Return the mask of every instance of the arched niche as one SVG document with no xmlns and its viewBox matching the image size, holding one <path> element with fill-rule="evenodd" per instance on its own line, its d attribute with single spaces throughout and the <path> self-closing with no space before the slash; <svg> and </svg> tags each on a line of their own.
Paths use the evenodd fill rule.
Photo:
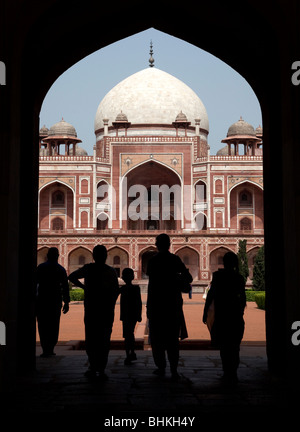
<svg viewBox="0 0 300 432">
<path fill-rule="evenodd" d="M 179 256 L 193 277 L 193 280 L 198 280 L 199 278 L 200 267 L 199 266 L 199 256 L 198 252 L 193 249 L 189 247 L 184 247 L 178 250 L 177 250 L 175 254 Z"/>
<path fill-rule="evenodd" d="M 109 248 L 106 263 L 111 266 L 116 270 L 117 275 L 119 278 L 122 276 L 122 272 L 124 268 L 128 267 L 129 263 L 129 257 L 127 252 L 123 249 L 119 247 L 114 247 L 110 249 Z"/>
<path fill-rule="evenodd" d="M 75 249 L 74 249 L 69 253 L 68 258 L 68 267 L 69 273 L 70 273 L 76 270 L 86 264 L 93 262 L 93 257 L 92 252 L 88 249 L 83 247 L 79 247 Z"/>
</svg>

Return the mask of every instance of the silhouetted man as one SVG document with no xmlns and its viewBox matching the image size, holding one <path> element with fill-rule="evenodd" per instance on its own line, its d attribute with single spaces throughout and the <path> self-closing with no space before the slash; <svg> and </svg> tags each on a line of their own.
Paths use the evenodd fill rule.
<svg viewBox="0 0 300 432">
<path fill-rule="evenodd" d="M 84 303 L 85 314 L 84 314 L 86 350 L 89 361 L 89 368 L 85 375 L 92 378 L 98 373 L 101 379 L 106 377 L 104 372 L 107 363 L 110 346 L 110 341 L 114 317 L 115 304 L 119 293 L 119 288 L 117 275 L 115 270 L 106 264 L 107 251 L 104 245 L 96 245 L 93 250 L 94 263 L 87 264 L 69 275 L 69 280 L 75 285 L 83 288 L 85 292 Z M 79 279 L 84 279 L 84 285 L 79 280 Z"/>
<path fill-rule="evenodd" d="M 55 354 L 53 350 L 56 345 L 58 340 L 61 311 L 62 308 L 64 314 L 68 312 L 70 299 L 68 281 L 66 271 L 58 262 L 59 253 L 57 248 L 53 247 L 49 249 L 47 256 L 47 261 L 41 264 L 37 268 L 37 295 L 36 312 L 41 346 L 43 350 L 42 356 L 47 357 Z M 64 302 L 63 309 L 61 303 Z"/>
<path fill-rule="evenodd" d="M 164 234 L 160 234 L 156 239 L 157 254 L 149 260 L 147 272 L 149 278 L 147 304 L 147 316 L 149 320 L 149 332 L 152 351 L 154 361 L 158 369 L 154 372 L 161 376 L 165 373 L 166 363 L 165 352 L 166 350 L 173 379 L 179 377 L 177 371 L 179 356 L 179 340 L 180 334 L 184 320 L 182 305 L 183 301 L 181 292 L 190 292 L 190 286 L 184 291 L 178 282 L 180 274 L 185 277 L 188 283 L 191 283 L 193 278 L 179 257 L 169 252 L 170 244 L 170 239 L 168 235 Z"/>
<path fill-rule="evenodd" d="M 207 323 L 208 308 L 214 300 L 214 321 L 211 330 L 212 343 L 220 349 L 220 353 L 224 375 L 223 378 L 226 383 L 233 384 L 237 382 L 237 371 L 240 359 L 239 358 L 240 345 L 244 332 L 244 310 L 246 306 L 245 283 L 244 279 L 239 272 L 238 259 L 237 255 L 232 252 L 227 252 L 223 258 L 224 268 L 214 272 L 210 288 L 207 295 L 203 316 L 203 322 Z"/>
</svg>

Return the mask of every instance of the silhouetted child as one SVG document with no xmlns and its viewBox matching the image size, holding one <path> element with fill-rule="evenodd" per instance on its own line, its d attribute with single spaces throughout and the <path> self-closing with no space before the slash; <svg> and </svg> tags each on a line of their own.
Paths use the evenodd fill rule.
<svg viewBox="0 0 300 432">
<path fill-rule="evenodd" d="M 120 319 L 123 323 L 123 335 L 125 342 L 126 358 L 124 362 L 126 364 L 130 364 L 132 360 L 136 360 L 135 347 L 135 340 L 134 333 L 135 327 L 137 322 L 141 322 L 142 304 L 140 289 L 139 285 L 133 285 L 132 282 L 134 278 L 134 271 L 130 268 L 125 268 L 122 273 L 122 278 L 125 284 L 121 289 L 120 310 Z"/>
</svg>

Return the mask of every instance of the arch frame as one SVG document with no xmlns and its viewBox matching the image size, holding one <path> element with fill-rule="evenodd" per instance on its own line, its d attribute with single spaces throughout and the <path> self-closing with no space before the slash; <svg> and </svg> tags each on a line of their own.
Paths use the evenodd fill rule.
<svg viewBox="0 0 300 432">
<path fill-rule="evenodd" d="M 189 245 L 185 245 L 181 246 L 175 251 L 172 252 L 176 255 L 179 252 L 185 249 L 191 250 L 192 252 L 196 254 L 197 258 L 197 280 L 199 280 L 199 277 L 201 273 L 200 260 L 200 255 L 198 250 L 197 250 L 193 247 Z"/>
<path fill-rule="evenodd" d="M 184 220 L 184 216 L 183 201 L 184 197 L 183 192 L 184 194 L 183 180 L 179 174 L 173 169 L 167 165 L 155 159 L 148 159 L 150 160 L 143 161 L 140 163 L 131 168 L 121 177 L 120 176 L 119 187 L 120 187 L 119 192 L 119 211 L 120 229 L 122 229 L 123 223 L 123 208 L 124 188 L 125 178 L 127 179 L 128 174 L 138 168 L 142 166 L 151 162 L 156 163 L 171 171 L 172 172 L 177 175 L 178 178 L 180 183 L 179 184 L 181 191 L 180 190 L 181 196 L 181 210 L 180 208 L 181 216 L 181 228 L 183 228 Z"/>
<path fill-rule="evenodd" d="M 198 212 L 194 214 L 193 219 L 194 230 L 196 230 L 197 229 L 196 224 L 196 217 L 200 214 L 201 214 L 205 217 L 206 221 L 206 227 L 208 222 L 208 216 L 203 212 L 205 211 L 198 210 L 200 211 L 196 211 Z M 204 230 L 199 230 L 202 231 Z"/>
<path fill-rule="evenodd" d="M 262 186 L 250 180 L 246 179 L 244 179 L 231 187 L 228 191 L 227 195 L 228 209 L 228 226 L 230 230 L 231 226 L 230 220 L 231 218 L 230 205 L 231 194 L 233 190 L 242 185 L 248 183 L 252 185 L 252 187 L 256 187 L 262 191 L 263 192 L 264 190 Z M 255 216 L 255 198 L 253 194 L 252 200 L 253 208 L 253 216 Z M 254 218 L 253 229 L 255 228 L 255 217 Z M 238 228 L 238 223 L 237 225 L 237 230 Z"/>
<path fill-rule="evenodd" d="M 45 188 L 53 186 L 56 183 L 58 183 L 64 186 L 65 186 L 71 190 L 73 197 L 73 228 L 76 227 L 76 184 L 74 189 L 69 185 L 67 183 L 63 182 L 60 180 L 55 179 L 51 181 L 42 186 L 38 191 L 38 198 L 37 217 L 37 228 L 39 228 L 39 224 L 40 204 L 40 195 L 41 193 Z M 66 207 L 67 205 L 67 199 L 66 201 Z M 49 205 L 50 207 L 50 203 L 49 201 Z"/>
<path fill-rule="evenodd" d="M 16 287 L 9 295 L 17 297 L 22 307 L 13 315 L 23 320 L 23 327 L 19 328 L 10 353 L 17 351 L 27 353 L 32 345 L 30 336 L 35 335 L 27 311 L 31 309 L 27 293 L 22 293 L 21 282 L 28 279 L 34 283 L 34 270 L 31 257 L 25 257 L 28 248 L 33 251 L 36 244 L 36 231 L 37 209 L 36 198 L 37 194 L 38 142 L 38 114 L 44 98 L 55 79 L 72 65 L 94 51 L 151 26 L 202 48 L 223 60 L 240 73 L 252 86 L 258 96 L 263 108 L 266 206 L 266 219 L 268 223 L 265 228 L 266 248 L 266 285 L 269 296 L 266 313 L 267 319 L 267 351 L 270 370 L 276 374 L 282 375 L 283 370 L 287 370 L 293 384 L 300 379 L 299 365 L 300 353 L 290 343 L 290 323 L 298 317 L 300 302 L 296 291 L 300 278 L 298 269 L 299 253 L 294 253 L 299 243 L 298 222 L 294 219 L 299 205 L 290 191 L 296 188 L 298 173 L 294 151 L 298 156 L 300 133 L 299 117 L 300 109 L 296 93 L 291 86 L 291 61 L 296 54 L 300 31 L 297 22 L 297 8 L 294 1 L 270 5 L 247 0 L 248 14 L 244 14 L 232 0 L 219 5 L 220 19 L 215 13 L 215 4 L 207 2 L 202 5 L 202 39 L 193 30 L 197 24 L 195 14 L 191 14 L 187 23 L 181 22 L 175 7 L 170 9 L 169 4 L 160 4 L 151 16 L 143 16 L 135 6 L 120 2 L 113 12 L 106 4 L 101 4 L 99 9 L 88 0 L 84 5 L 74 5 L 70 10 L 68 1 L 57 6 L 50 0 L 48 9 L 41 3 L 35 5 L 33 16 L 26 26 L 16 25 L 15 38 L 3 37 L 3 49 L 16 55 L 7 57 L 7 65 L 12 74 L 13 87 L 7 80 L 6 90 L 3 94 L 3 106 L 17 106 L 11 122 L 7 122 L 11 114 L 4 109 L 3 129 L 8 142 L 7 153 L 9 160 L 4 169 L 4 175 L 10 172 L 11 179 L 8 204 L 1 226 L 6 227 L 12 235 L 9 240 L 4 238 L 3 246 L 7 251 L 8 265 L 2 264 L 2 271 L 6 276 L 3 280 L 10 280 L 10 286 L 6 283 L 3 289 L 3 299 L 11 287 Z M 68 29 L 58 25 L 58 18 L 68 18 L 76 22 L 82 21 L 82 32 L 68 34 Z M 272 271 L 272 263 L 276 256 L 273 243 L 273 233 L 277 230 L 277 257 L 285 269 L 277 280 Z M 1 30 L 10 35 L 10 20 L 21 19 L 9 8 L 8 3 L 3 5 L 5 19 Z M 115 24 L 113 34 L 102 30 L 94 24 L 98 15 Z M 44 52 L 57 57 L 40 78 L 40 65 L 44 60 Z M 248 52 L 245 47 L 254 48 L 260 46 L 255 62 L 249 63 Z M 30 353 L 28 361 L 23 355 L 21 369 L 32 368 L 34 356 Z M 278 206 L 276 225 L 272 218 L 272 205 L 276 201 Z M 16 202 L 19 208 L 31 208 L 29 215 L 21 217 L 21 211 L 16 212 Z M 27 185 L 22 184 L 22 176 L 27 169 L 34 174 L 28 177 Z M 234 32 L 228 31 L 228 22 L 237 22 L 238 29 Z M 250 28 L 253 22 L 257 22 L 257 32 L 245 32 L 243 28 Z M 276 192 L 272 190 L 272 178 L 278 178 Z M 217 37 L 218 45 L 214 41 L 213 34 L 216 30 L 222 38 Z M 282 66 L 270 71 L 270 65 L 276 63 Z M 289 143 L 290 152 L 283 151 L 285 142 Z M 25 142 L 34 143 L 36 147 L 24 146 Z M 39 32 L 41 21 L 46 31 Z M 29 201 L 25 191 L 32 190 Z M 58 29 L 54 34 L 50 31 L 53 26 Z M 278 110 L 278 106 L 285 106 L 286 110 Z M 82 43 L 83 34 L 88 43 Z M 22 263 L 14 258 L 23 257 Z M 59 40 L 66 41 L 60 47 Z M 273 91 L 280 84 L 278 92 Z M 65 50 L 66 43 L 69 49 Z"/>
</svg>

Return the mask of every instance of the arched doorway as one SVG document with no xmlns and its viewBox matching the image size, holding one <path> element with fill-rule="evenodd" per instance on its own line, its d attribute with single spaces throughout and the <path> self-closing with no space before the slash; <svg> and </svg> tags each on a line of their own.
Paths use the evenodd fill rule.
<svg viewBox="0 0 300 432">
<path fill-rule="evenodd" d="M 198 231 L 206 230 L 207 228 L 207 217 L 204 213 L 199 211 L 195 216 L 194 223 L 195 221 L 195 229 Z"/>
<path fill-rule="evenodd" d="M 39 198 L 39 207 L 40 211 L 39 216 L 39 227 L 41 230 L 56 231 L 62 231 L 68 229 L 72 229 L 74 225 L 74 215 L 73 208 L 74 194 L 72 189 L 63 183 L 54 180 L 40 189 Z"/>
<path fill-rule="evenodd" d="M 127 221 L 127 229 L 152 231 L 157 230 L 164 230 L 166 231 L 175 230 L 180 227 L 181 213 L 181 184 L 179 176 L 170 168 L 160 163 L 151 160 L 140 165 L 130 170 L 126 177 L 127 196 L 128 198 L 127 202 L 122 204 L 125 209 L 125 213 L 128 217 Z"/>
<path fill-rule="evenodd" d="M 128 254 L 124 249 L 117 247 L 115 247 L 108 250 L 107 260 L 106 263 L 111 266 L 115 269 L 119 278 L 122 276 L 122 272 L 124 268 L 128 267 L 129 263 L 129 259 Z"/>
<path fill-rule="evenodd" d="M 230 211 L 229 215 L 230 221 L 230 228 L 240 231 L 256 231 L 263 230 L 264 226 L 264 221 L 263 206 L 260 205 L 263 201 L 263 191 L 261 187 L 256 184 L 247 181 L 236 185 L 230 191 Z"/>
<path fill-rule="evenodd" d="M 40 249 L 39 249 L 37 253 L 37 265 L 38 265 L 46 261 L 47 259 L 47 254 L 49 249 L 48 247 L 44 247 Z"/>
<path fill-rule="evenodd" d="M 29 291 L 22 292 L 22 280 L 32 281 L 27 290 L 33 289 L 35 257 L 25 257 L 28 248 L 34 252 L 36 245 L 36 224 L 37 216 L 36 191 L 37 179 L 38 113 L 44 96 L 57 76 L 81 58 L 97 49 L 151 25 L 203 48 L 221 58 L 241 73 L 253 86 L 261 101 L 264 115 L 264 138 L 266 218 L 266 270 L 269 298 L 267 314 L 268 332 L 268 353 L 272 369 L 279 372 L 283 369 L 296 373 L 300 354 L 290 344 L 290 324 L 298 318 L 299 298 L 296 291 L 299 284 L 298 261 L 299 263 L 297 219 L 290 216 L 298 213 L 298 203 L 293 192 L 297 187 L 298 167 L 293 156 L 298 148 L 300 129 L 298 119 L 300 110 L 296 94 L 291 87 L 291 53 L 297 52 L 298 28 L 294 5 L 275 5 L 266 11 L 265 7 L 258 9 L 255 1 L 249 1 L 247 15 L 231 1 L 219 6 L 221 19 L 216 19 L 215 3 L 206 3 L 202 8 L 201 37 L 193 30 L 198 24 L 198 14 L 192 14 L 184 23 L 176 10 L 160 4 L 150 18 L 137 9 L 132 13 L 132 8 L 118 1 L 114 14 L 116 32 L 112 34 L 94 25 L 94 17 L 101 13 L 102 18 L 110 21 L 112 12 L 107 6 L 86 3 L 84 7 L 70 9 L 68 3 L 58 6 L 51 1 L 47 10 L 37 4 L 34 16 L 26 28 L 17 27 L 14 38 L 6 37 L 3 42 L 6 52 L 15 52 L 15 44 L 25 40 L 17 54 L 8 59 L 10 70 L 18 71 L 13 86 L 8 86 L 3 95 L 3 106 L 17 106 L 10 123 L 10 113 L 5 110 L 2 119 L 7 140 L 7 157 L 3 158 L 3 179 L 10 179 L 9 196 L 14 205 L 7 205 L 1 226 L 11 229 L 15 242 L 8 235 L 3 244 L 10 264 L 3 262 L 2 272 L 6 274 L 3 299 L 8 291 L 19 300 L 18 321 L 23 322 L 18 331 L 18 350 L 23 353 L 28 352 L 32 339 L 32 316 L 27 313 L 31 308 Z M 62 16 L 82 23 L 82 31 L 70 33 L 67 26 L 59 26 Z M 40 65 L 44 62 L 44 51 L 57 59 L 40 74 Z M 256 53 L 256 62 L 251 65 L 245 47 L 254 48 L 261 45 L 261 51 Z M 272 264 L 279 261 L 284 264 L 284 270 L 279 275 L 272 272 Z M 57 28 L 55 34 L 50 31 L 39 32 L 41 21 Z M 29 208 L 27 217 L 14 210 L 16 202 L 19 208 Z M 236 22 L 240 31 L 228 31 L 228 22 Z M 3 22 L 3 31 L 10 32 L 11 23 L 9 19 Z M 22 355 L 22 368 L 33 364 L 32 352 L 26 364 Z M 280 320 L 283 297 L 286 303 L 284 320 Z M 258 26 L 256 32 L 244 32 L 243 28 L 252 28 L 253 22 Z M 275 63 L 284 65 L 269 73 L 269 65 Z M 58 45 L 57 40 L 65 40 L 69 43 L 67 51 L 64 44 Z M 24 171 L 32 173 L 22 185 Z M 6 10 L 8 18 L 13 20 L 15 13 Z M 275 201 L 278 209 L 276 219 L 273 216 Z M 281 93 L 274 91 L 279 82 L 282 87 Z M 16 263 L 15 256 L 23 257 L 22 262 Z M 289 142 L 289 151 L 284 151 L 285 142 Z M 283 10 L 287 20 L 279 20 Z M 288 109 L 278 111 L 278 103 Z M 289 37 L 291 27 L 296 37 Z M 10 353 L 15 353 L 15 341 Z M 11 277 L 11 267 L 16 273 Z M 33 145 L 24 147 L 27 141 Z M 278 185 L 274 189 L 274 178 Z M 275 246 L 274 231 L 277 235 Z"/>
<path fill-rule="evenodd" d="M 68 258 L 68 267 L 69 273 L 70 273 L 76 270 L 86 264 L 93 262 L 93 258 L 92 253 L 91 251 L 87 249 L 82 247 L 78 247 L 70 252 Z"/>
<path fill-rule="evenodd" d="M 195 281 L 199 279 L 199 274 L 200 270 L 199 263 L 199 256 L 197 252 L 193 249 L 188 247 L 184 247 L 176 251 L 176 255 L 178 255 L 189 270 L 189 271 L 193 277 L 194 282 Z"/>
<path fill-rule="evenodd" d="M 101 231 L 109 228 L 109 224 L 110 212 L 110 198 L 109 200 L 110 187 L 106 180 L 100 180 L 97 185 L 97 192 L 96 215 L 97 220 L 96 224 L 97 230 Z"/>
<path fill-rule="evenodd" d="M 101 212 L 97 217 L 97 231 L 102 231 L 108 229 L 109 218 L 107 214 L 103 212 Z"/>
<path fill-rule="evenodd" d="M 219 269 L 224 267 L 223 264 L 223 258 L 226 253 L 230 251 L 230 249 L 224 247 L 220 247 L 215 249 L 210 253 L 210 258 L 209 256 L 210 262 L 210 270 L 211 274 L 212 274 Z"/>
<path fill-rule="evenodd" d="M 146 275 L 149 260 L 157 253 L 157 249 L 152 247 L 149 249 L 147 249 L 141 252 L 140 255 L 140 261 L 139 259 L 140 265 L 140 278 L 143 279 L 148 279 L 147 273 Z"/>
<path fill-rule="evenodd" d="M 249 279 L 252 280 L 253 276 L 253 270 L 255 262 L 255 258 L 260 248 L 259 247 L 255 247 L 251 249 L 247 252 L 248 263 L 249 273 Z"/>
</svg>

